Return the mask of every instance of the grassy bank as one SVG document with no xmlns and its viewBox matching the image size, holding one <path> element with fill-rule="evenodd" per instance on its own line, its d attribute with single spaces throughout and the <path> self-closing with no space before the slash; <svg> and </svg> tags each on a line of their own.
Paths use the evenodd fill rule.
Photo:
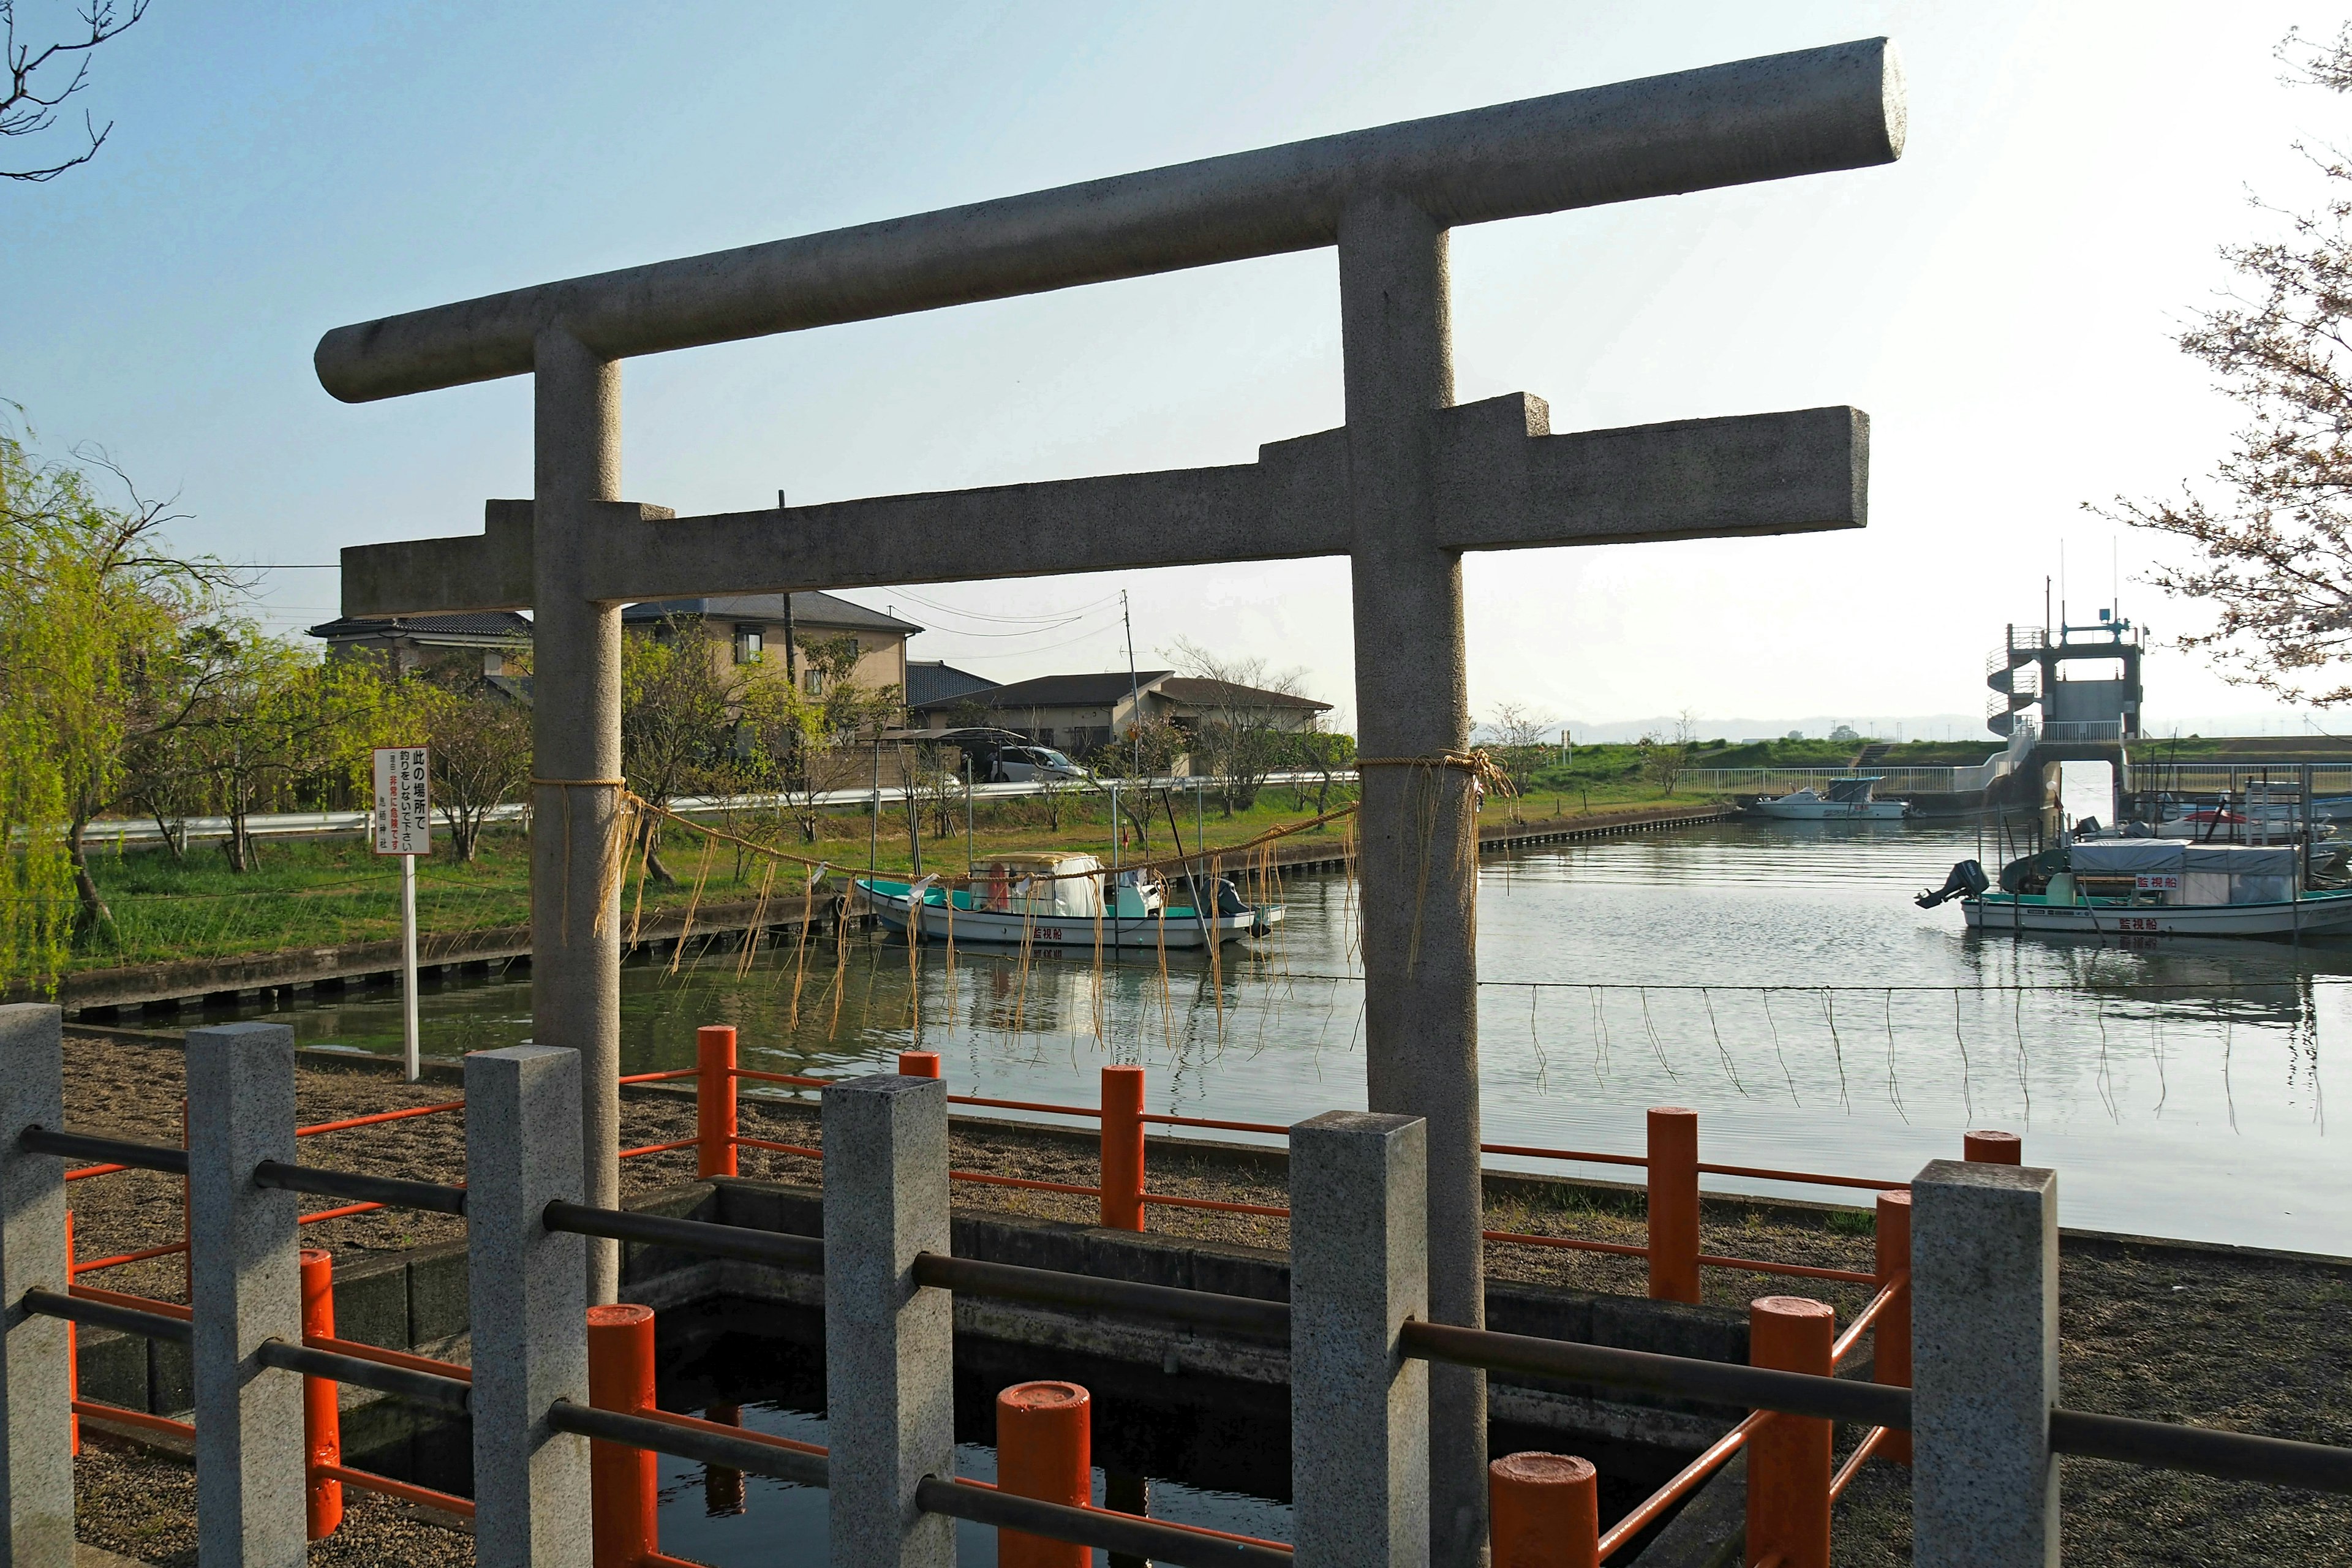
<svg viewBox="0 0 2352 1568">
<path fill-rule="evenodd" d="M 181 860 L 161 848 L 94 853 L 90 868 L 115 918 L 114 928 L 75 952 L 71 971 L 390 939 L 398 936 L 397 868 L 355 839 L 264 842 L 255 868 L 235 874 L 216 847 L 200 845 Z M 445 850 L 418 866 L 419 930 L 429 936 L 522 924 L 529 920 L 529 840 L 520 829 L 485 833 L 476 863 L 459 865 Z M 797 889 L 805 871 L 672 825 L 663 834 L 662 855 L 675 880 L 647 879 L 642 896 L 646 912 L 684 906 L 700 882 L 702 904 L 755 898 L 774 864 L 774 894 Z M 1107 798 L 1073 795 L 1057 803 L 1022 799 L 979 802 L 973 812 L 972 854 L 1062 847 L 1112 858 L 1113 832 Z M 877 836 L 866 812 L 824 816 L 814 844 L 770 817 L 709 818 L 713 826 L 861 873 L 870 855 L 885 873 L 909 871 L 913 857 L 904 804 L 886 802 Z M 1225 817 L 1212 797 L 1197 823 L 1189 799 L 1175 803 L 1183 848 L 1227 847 L 1314 815 L 1315 796 L 1281 786 L 1264 791 L 1253 809 Z M 1538 790 L 1516 804 L 1490 803 L 1487 810 L 1538 817 L 1674 803 L 1638 780 L 1614 779 L 1574 789 Z M 960 809 L 950 835 L 935 836 L 936 821 L 923 824 L 923 864 L 928 870 L 960 874 L 966 868 L 966 837 Z M 1129 833 L 1121 856 L 1170 854 L 1172 841 L 1164 807 L 1155 813 L 1148 847 Z M 1349 830 L 1345 819 L 1307 830 L 1304 837 L 1328 841 Z M 625 897 L 635 906 L 638 894 L 634 869 Z M 1334 807 L 1352 797 L 1350 791 L 1334 790 Z"/>
</svg>

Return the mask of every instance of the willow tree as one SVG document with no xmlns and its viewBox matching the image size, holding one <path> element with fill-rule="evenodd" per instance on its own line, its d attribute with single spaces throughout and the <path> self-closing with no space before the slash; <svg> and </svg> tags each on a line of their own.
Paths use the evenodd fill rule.
<svg viewBox="0 0 2352 1568">
<path fill-rule="evenodd" d="M 2199 312 L 2177 340 L 2182 351 L 2211 369 L 2220 390 L 2249 416 L 2204 489 L 2147 501 L 2119 498 L 2098 514 L 2184 541 L 2192 550 L 2187 563 L 2157 567 L 2149 580 L 2171 595 L 2205 603 L 2215 614 L 2210 629 L 2179 639 L 2214 657 L 2226 679 L 2321 708 L 2352 702 L 2352 683 L 2340 668 L 2352 655 L 2352 158 L 2336 150 L 2303 148 L 2328 191 L 2313 211 L 2286 215 L 2284 234 L 2269 241 L 2223 247 L 2221 255 L 2236 270 L 2238 286 L 2221 307 Z M 2302 81 L 2340 93 L 2352 91 L 2352 23 L 2329 42 L 2314 44 L 2291 34 L 2279 53 Z"/>
<path fill-rule="evenodd" d="M 121 472 L 98 455 L 55 461 L 34 455 L 14 433 L 0 429 L 0 817 L 10 847 L 0 914 L 0 983 L 53 984 L 70 942 L 97 940 L 112 921 L 85 860 L 82 841 L 90 821 L 123 799 L 134 753 L 188 720 L 218 669 L 212 626 L 231 578 L 216 563 L 175 555 L 163 532 L 177 517 L 167 504 L 142 497 Z M 98 493 L 101 478 L 120 485 L 123 500 L 109 502 Z"/>
</svg>

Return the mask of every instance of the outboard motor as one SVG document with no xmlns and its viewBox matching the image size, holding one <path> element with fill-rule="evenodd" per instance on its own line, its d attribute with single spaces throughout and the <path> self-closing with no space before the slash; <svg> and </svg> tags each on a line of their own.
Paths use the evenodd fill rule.
<svg viewBox="0 0 2352 1568">
<path fill-rule="evenodd" d="M 1253 913 L 1252 909 L 1241 897 L 1231 879 L 1220 878 L 1217 882 L 1216 900 L 1216 912 L 1221 917 L 1232 917 Z"/>
<path fill-rule="evenodd" d="M 1990 882 L 1980 864 L 1972 858 L 1956 863 L 1942 889 L 1923 892 L 1914 900 L 1921 909 L 1932 909 L 1956 897 L 1979 897 L 1989 889 Z"/>
</svg>

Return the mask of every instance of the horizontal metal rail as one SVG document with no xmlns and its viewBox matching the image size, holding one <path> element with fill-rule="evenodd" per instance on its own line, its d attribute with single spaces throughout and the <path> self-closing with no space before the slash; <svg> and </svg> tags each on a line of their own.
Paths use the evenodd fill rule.
<svg viewBox="0 0 2352 1568">
<path fill-rule="evenodd" d="M 466 1212 L 466 1191 L 462 1186 L 267 1161 L 257 1165 L 252 1178 L 257 1186 L 291 1192 L 345 1198 L 462 1216 Z"/>
<path fill-rule="evenodd" d="M 70 1411 L 76 1415 L 105 1422 L 111 1422 L 185 1440 L 194 1439 L 194 1429 L 192 1424 L 96 1401 L 75 1398 L 70 1401 Z"/>
<path fill-rule="evenodd" d="M 911 1271 L 915 1283 L 958 1292 L 1045 1305 L 1131 1312 L 1170 1319 L 1197 1327 L 1236 1330 L 1287 1338 L 1292 1312 L 1287 1303 L 926 1253 L 918 1254 Z"/>
<path fill-rule="evenodd" d="M 475 1517 L 475 1503 L 470 1500 L 339 1465 L 323 1464 L 311 1467 L 310 1473 L 314 1479 L 334 1481 L 469 1520 Z"/>
<path fill-rule="evenodd" d="M 726 1435 L 675 1426 L 643 1415 L 604 1410 L 559 1399 L 548 1410 L 548 1423 L 552 1429 L 803 1485 L 826 1488 L 829 1484 L 828 1457 L 769 1444 L 747 1435 Z"/>
<path fill-rule="evenodd" d="M 930 1512 L 1185 1568 L 1286 1568 L 1294 1558 L 1289 1549 L 1240 1541 L 1150 1519 L 1098 1509 L 1074 1507 L 931 1476 L 917 1483 L 917 1507 Z"/>
<path fill-rule="evenodd" d="M 148 1312 L 185 1321 L 193 1320 L 193 1309 L 187 1305 L 89 1286 L 75 1284 L 68 1287 L 68 1294 L 79 1300 L 92 1300 L 137 1311 Z"/>
<path fill-rule="evenodd" d="M 184 1345 L 193 1343 L 193 1324 L 188 1321 L 100 1301 L 79 1299 L 37 1288 L 26 1291 L 21 1300 L 25 1310 L 83 1324 Z"/>
<path fill-rule="evenodd" d="M 1704 1360 L 1411 1321 L 1402 1327 L 1402 1344 L 1407 1354 L 1508 1373 L 1559 1378 L 1733 1405 L 1907 1430 L 1911 1427 L 1912 1391 L 1905 1388 Z"/>
<path fill-rule="evenodd" d="M 2076 1457 L 2113 1460 L 2160 1468 L 2342 1493 L 2352 1493 L 2352 1449 L 2216 1429 L 2057 1408 L 2052 1411 L 2050 1436 L 2053 1450 Z"/>
<path fill-rule="evenodd" d="M 823 1272 L 824 1243 L 816 1237 L 646 1214 L 603 1209 L 558 1200 L 545 1205 L 541 1221 L 549 1230 L 658 1246 L 808 1272 Z"/>
<path fill-rule="evenodd" d="M 1770 1417 L 1770 1413 L 1759 1411 L 1749 1415 L 1612 1526 L 1599 1539 L 1596 1561 L 1605 1561 L 1699 1486 L 1745 1446 L 1755 1429 Z"/>
<path fill-rule="evenodd" d="M 472 1382 L 472 1369 L 460 1364 L 338 1338 L 313 1334 L 305 1336 L 304 1343 L 312 1349 L 338 1353 L 390 1367 L 399 1367 L 462 1383 Z"/>
<path fill-rule="evenodd" d="M 355 1116 L 297 1128 L 296 1137 L 307 1137 L 430 1115 L 462 1110 L 465 1103 L 461 1100 Z"/>
<path fill-rule="evenodd" d="M 26 1128 L 19 1136 L 20 1147 L 30 1152 L 90 1159 L 121 1166 L 156 1171 L 184 1176 L 189 1173 L 188 1153 L 184 1148 L 35 1127 Z"/>
<path fill-rule="evenodd" d="M 1836 1337 L 1832 1349 L 1832 1366 L 1836 1366 L 1857 1347 L 1864 1335 L 1874 1328 L 1877 1321 L 1909 1287 L 1910 1276 L 1907 1270 L 1897 1273 L 1885 1282 L 1866 1306 Z"/>
<path fill-rule="evenodd" d="M 1888 1428 L 1880 1426 L 1872 1428 L 1840 1467 L 1833 1477 L 1829 1489 L 1829 1500 L 1833 1504 L 1839 1500 L 1867 1460 L 1884 1447 L 1889 1436 Z"/>
<path fill-rule="evenodd" d="M 470 1383 L 444 1375 L 392 1365 L 270 1338 L 256 1347 L 256 1358 L 261 1364 L 338 1383 L 348 1384 L 414 1402 L 459 1413 L 470 1410 Z"/>
</svg>

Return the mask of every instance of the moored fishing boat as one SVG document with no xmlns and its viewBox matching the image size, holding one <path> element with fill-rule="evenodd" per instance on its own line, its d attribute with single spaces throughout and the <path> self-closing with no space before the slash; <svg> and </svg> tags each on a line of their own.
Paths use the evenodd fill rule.
<svg viewBox="0 0 2352 1568">
<path fill-rule="evenodd" d="M 1970 929 L 2116 939 L 2129 945 L 2164 937 L 2228 937 L 2290 939 L 2352 931 L 2352 886 L 2310 886 L 2309 849 L 2294 846 L 2229 846 L 2147 838 L 2076 842 L 2018 860 L 2003 869 L 2000 889 L 1994 889 L 1976 861 L 1959 862 L 1942 889 L 1921 894 L 1916 902 L 1929 909 L 1957 897 Z M 2342 849 L 2331 845 L 2326 855 L 2332 867 L 2342 866 Z"/>
<path fill-rule="evenodd" d="M 1884 781 L 1879 775 L 1843 777 L 1829 782 L 1826 795 L 1807 787 L 1779 797 L 1759 797 L 1747 802 L 1744 808 L 1748 815 L 1788 820 L 1899 820 L 1906 815 L 1907 805 L 1902 801 L 1879 801 L 1874 798 L 1874 784 Z"/>
<path fill-rule="evenodd" d="M 993 856 L 979 868 L 970 888 L 949 888 L 928 877 L 909 882 L 859 877 L 853 885 L 886 926 L 924 940 L 977 943 L 1183 950 L 1263 934 L 1284 919 L 1283 905 L 1246 903 L 1227 878 L 1198 879 L 1212 887 L 1209 910 L 1169 901 L 1171 887 L 1192 898 L 1192 878 L 1164 884 L 1149 870 L 1110 870 L 1091 854 L 1022 852 Z"/>
</svg>

